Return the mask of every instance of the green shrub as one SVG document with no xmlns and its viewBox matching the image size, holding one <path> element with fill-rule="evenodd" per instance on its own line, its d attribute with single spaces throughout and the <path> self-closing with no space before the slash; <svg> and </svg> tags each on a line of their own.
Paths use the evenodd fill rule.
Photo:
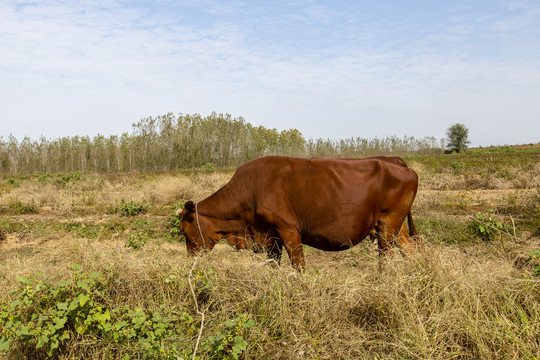
<svg viewBox="0 0 540 360">
<path fill-rule="evenodd" d="M 501 221 L 498 220 L 495 215 L 493 209 L 489 209 L 486 213 L 479 212 L 469 225 L 475 235 L 484 241 L 491 241 L 495 240 L 496 235 L 502 233 L 506 232 L 506 228 Z"/>
<path fill-rule="evenodd" d="M 127 246 L 133 249 L 137 250 L 143 247 L 147 243 L 148 239 L 148 235 L 144 233 L 133 233 L 135 234 L 130 234 L 126 243 L 126 247 Z"/>
<path fill-rule="evenodd" d="M 23 203 L 20 201 L 16 200 L 14 201 L 10 201 L 8 205 L 8 207 L 16 212 L 16 213 L 21 214 L 34 214 L 38 212 L 38 209 L 34 202 L 30 203 Z"/>
<path fill-rule="evenodd" d="M 215 164 L 211 163 L 208 163 L 204 164 L 201 168 L 201 170 L 208 171 L 212 171 L 216 169 L 216 168 Z"/>
<path fill-rule="evenodd" d="M 180 229 L 179 230 L 180 222 L 180 217 L 175 214 L 171 214 L 167 222 L 167 226 L 169 229 L 170 235 L 174 238 L 181 236 Z"/>
<path fill-rule="evenodd" d="M 52 178 L 52 175 L 48 173 L 44 173 L 46 174 L 42 174 L 36 175 L 36 177 L 38 182 L 46 182 Z"/>
<path fill-rule="evenodd" d="M 225 322 L 223 331 L 219 332 L 215 335 L 209 337 L 206 341 L 201 344 L 201 348 L 209 354 L 211 359 L 239 359 L 240 355 L 247 349 L 248 343 L 244 338 L 251 327 L 255 324 L 255 320 L 248 320 L 248 316 L 244 313 L 239 316 Z"/>
<path fill-rule="evenodd" d="M 178 337 L 185 329 L 180 325 L 185 324 L 188 330 L 194 328 L 193 319 L 187 313 L 170 311 L 165 315 L 161 312 L 140 308 L 133 309 L 128 306 L 113 306 L 109 300 L 111 297 L 109 280 L 115 276 L 110 273 L 108 278 L 98 272 L 84 273 L 79 265 L 70 266 L 73 276 L 54 285 L 48 281 L 19 278 L 21 287 L 13 292 L 13 301 L 0 303 L 0 354 L 9 352 L 17 347 L 24 353 L 33 358 L 57 358 L 72 345 L 83 346 L 85 342 L 99 341 L 109 343 L 121 353 L 132 353 L 137 358 L 180 358 L 179 344 L 170 340 Z"/>
<path fill-rule="evenodd" d="M 146 213 L 148 209 L 148 204 L 147 206 L 144 202 L 138 203 L 131 201 L 126 201 L 122 199 L 118 209 L 118 211 L 120 211 L 122 215 L 127 216 L 135 216 L 139 214 Z"/>
<path fill-rule="evenodd" d="M 467 165 L 463 162 L 459 161 L 454 161 L 456 162 L 452 162 L 450 165 L 454 170 L 458 170 L 463 168 Z"/>
<path fill-rule="evenodd" d="M 73 222 L 71 223 L 62 224 L 62 228 L 67 231 L 75 233 L 77 237 L 82 238 L 94 239 L 98 237 L 101 231 L 101 227 L 98 225 L 90 225 L 83 223 L 77 223 Z"/>
<path fill-rule="evenodd" d="M 20 183 L 14 178 L 8 178 L 6 181 L 7 184 L 14 188 L 16 188 L 20 187 Z"/>
<path fill-rule="evenodd" d="M 77 181 L 81 180 L 83 176 L 81 172 L 73 172 L 75 173 L 62 174 L 58 174 L 57 177 L 57 182 L 60 184 L 65 186 L 68 183 Z"/>
</svg>

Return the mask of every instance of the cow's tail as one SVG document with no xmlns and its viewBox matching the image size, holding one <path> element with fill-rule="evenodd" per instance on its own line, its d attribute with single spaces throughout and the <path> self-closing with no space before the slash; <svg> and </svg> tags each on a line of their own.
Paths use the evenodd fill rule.
<svg viewBox="0 0 540 360">
<path fill-rule="evenodd" d="M 409 235 L 412 237 L 416 237 L 414 238 L 418 239 L 418 233 L 415 227 L 413 220 L 411 211 L 409 211 L 407 215 L 408 221 L 409 231 Z"/>
</svg>

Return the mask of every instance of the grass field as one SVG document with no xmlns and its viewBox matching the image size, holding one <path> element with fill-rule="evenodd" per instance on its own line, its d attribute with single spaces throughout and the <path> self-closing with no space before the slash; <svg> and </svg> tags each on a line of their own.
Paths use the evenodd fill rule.
<svg viewBox="0 0 540 360">
<path fill-rule="evenodd" d="M 227 359 L 540 359 L 540 150 L 535 147 L 473 150 L 466 154 L 413 156 L 404 158 L 420 176 L 420 187 L 413 209 L 414 220 L 425 244 L 424 252 L 411 262 L 395 255 L 379 273 L 376 246 L 367 240 L 348 251 L 329 253 L 306 247 L 306 272 L 298 275 L 285 258 L 280 269 L 267 265 L 264 255 L 245 251 L 238 252 L 224 244 L 196 260 L 187 257 L 185 246 L 174 233 L 174 211 L 188 199 L 201 200 L 226 183 L 235 169 L 228 169 L 123 175 L 49 174 L 30 176 L 0 176 L 0 358 L 117 359 Z"/>
</svg>

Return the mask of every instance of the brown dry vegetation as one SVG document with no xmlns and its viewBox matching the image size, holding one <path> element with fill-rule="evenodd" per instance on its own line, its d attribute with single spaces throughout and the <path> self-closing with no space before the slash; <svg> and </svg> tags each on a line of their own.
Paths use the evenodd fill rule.
<svg viewBox="0 0 540 360">
<path fill-rule="evenodd" d="M 196 261 L 187 257 L 184 244 L 171 235 L 167 220 L 186 199 L 199 200 L 215 191 L 231 177 L 232 170 L 120 175 L 37 176 L 0 178 L 0 303 L 9 304 L 16 299 L 21 288 L 18 277 L 50 280 L 53 284 L 74 277 L 69 265 L 80 264 L 84 273 L 101 272 L 108 279 L 102 287 L 111 308 L 125 305 L 165 313 L 186 313 L 191 319 L 177 320 L 175 335 L 162 341 L 163 353 L 149 355 L 135 344 L 116 343 L 104 338 L 74 335 L 55 357 L 63 359 L 86 358 L 192 358 L 195 347 L 199 358 L 234 358 L 230 342 L 220 352 L 209 338 L 220 334 L 241 336 L 248 344 L 239 357 L 245 359 L 530 359 L 540 357 L 540 280 L 534 274 L 534 264 L 526 262 L 532 250 L 540 248 L 540 156 L 536 153 L 510 157 L 506 153 L 410 157 L 406 160 L 420 175 L 420 189 L 413 209 L 416 224 L 425 244 L 425 251 L 411 262 L 395 255 L 379 273 L 376 247 L 367 241 L 347 251 L 332 253 L 306 248 L 306 273 L 297 274 L 285 258 L 280 269 L 270 266 L 263 255 L 236 251 L 223 244 Z M 492 209 L 506 228 L 489 242 L 481 241 L 471 230 L 470 225 L 477 213 Z M 44 354 L 32 349 L 29 342 L 12 343 L 7 359 L 38 358 Z M 148 212 L 133 217 L 123 216 L 119 210 L 121 199 L 148 205 Z M 227 321 L 254 320 L 252 327 L 228 329 Z M 138 250 L 127 245 L 135 233 L 147 242 Z"/>
</svg>

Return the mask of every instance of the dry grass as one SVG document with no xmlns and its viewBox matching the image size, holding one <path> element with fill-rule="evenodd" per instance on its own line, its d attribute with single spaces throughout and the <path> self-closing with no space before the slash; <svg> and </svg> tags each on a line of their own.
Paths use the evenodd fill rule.
<svg viewBox="0 0 540 360">
<path fill-rule="evenodd" d="M 199 306 L 206 309 L 206 324 L 203 330 L 203 340 L 222 331 L 225 322 L 242 314 L 255 321 L 255 326 L 244 336 L 250 344 L 244 358 L 301 359 L 309 358 L 330 359 L 384 358 L 422 359 L 512 359 L 532 358 L 539 355 L 540 333 L 540 281 L 529 276 L 524 277 L 505 259 L 496 255 L 479 257 L 466 254 L 460 249 L 446 246 L 428 246 L 426 253 L 411 263 L 397 256 L 387 263 L 383 272 L 379 273 L 376 252 L 365 245 L 335 254 L 312 250 L 308 252 L 306 273 L 298 274 L 288 264 L 276 269 L 264 264 L 264 256 L 245 252 L 237 252 L 223 244 L 197 261 L 195 284 Z M 68 264 L 81 264 L 86 271 L 114 271 L 116 282 L 113 303 L 151 308 L 190 309 L 195 318 L 195 306 L 187 284 L 188 273 L 193 260 L 187 258 L 183 244 L 155 244 L 140 251 L 130 251 L 117 242 L 105 242 L 66 240 L 26 248 L 23 254 L 16 249 L 1 256 L 0 298 L 10 298 L 9 290 L 17 286 L 17 277 L 31 274 L 55 281 L 69 277 Z M 171 274 L 177 274 L 178 281 L 172 286 L 163 281 Z M 105 345 L 96 343 L 90 358 L 101 358 L 99 347 Z M 73 347 L 89 354 L 87 347 L 74 343 Z M 193 349 L 196 336 L 184 347 Z M 211 355 L 206 349 L 199 354 L 205 358 Z"/>
<path fill-rule="evenodd" d="M 65 183 L 59 183 L 53 180 L 43 182 L 39 182 L 34 179 L 20 180 L 21 185 L 16 187 L 4 187 L 0 193 L 0 209 L 8 209 L 11 204 L 16 201 L 26 204 L 35 204 L 41 213 L 52 213 L 56 215 L 70 215 L 74 213 L 104 213 L 111 212 L 123 198 L 127 201 L 144 202 L 157 208 L 174 205 L 186 199 L 199 200 L 213 193 L 227 182 L 232 174 L 227 172 L 200 172 L 189 175 L 174 176 L 170 174 L 159 175 L 122 175 L 110 176 L 84 175 L 82 180 Z"/>
</svg>

